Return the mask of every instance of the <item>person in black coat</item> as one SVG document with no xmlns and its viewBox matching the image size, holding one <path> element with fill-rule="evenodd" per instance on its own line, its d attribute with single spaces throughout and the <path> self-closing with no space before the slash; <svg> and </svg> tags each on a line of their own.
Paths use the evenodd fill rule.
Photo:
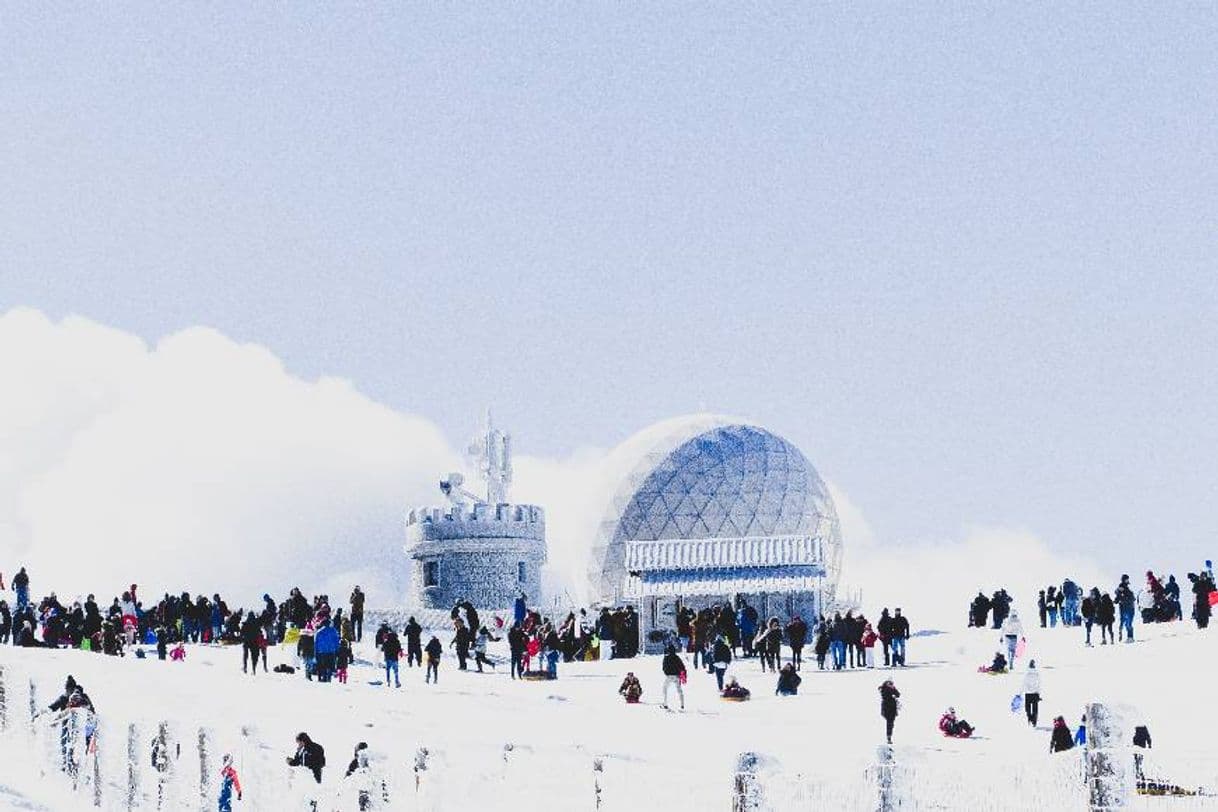
<svg viewBox="0 0 1218 812">
<path fill-rule="evenodd" d="M 408 667 L 412 667 L 415 665 L 422 665 L 422 655 L 421 638 L 422 628 L 412 615 L 403 630 L 407 641 L 407 653 Z"/>
<path fill-rule="evenodd" d="M 1102 646 L 1110 642 L 1116 643 L 1114 628 L 1116 616 L 1116 609 L 1113 599 L 1107 592 L 1100 597 L 1096 613 L 1096 622 L 1101 626 Z"/>
<path fill-rule="evenodd" d="M 296 738 L 297 749 L 295 755 L 286 759 L 288 766 L 303 767 L 311 771 L 317 783 L 320 784 L 322 780 L 322 770 L 325 764 L 324 748 L 319 744 L 311 740 L 307 733 L 301 731 Z"/>
<path fill-rule="evenodd" d="M 1060 752 L 1069 750 L 1074 747 L 1074 740 L 1070 730 L 1063 717 L 1059 716 L 1054 720 L 1050 743 L 1050 752 Z"/>
<path fill-rule="evenodd" d="M 898 700 L 901 695 L 892 680 L 885 680 L 878 689 L 881 696 L 881 715 L 886 721 L 886 742 L 891 745 L 895 721 L 898 714 Z"/>
<path fill-rule="evenodd" d="M 787 626 L 785 631 L 792 651 L 792 663 L 797 671 L 801 668 L 802 661 L 802 650 L 807 640 L 807 625 L 799 616 L 795 616 Z"/>
<path fill-rule="evenodd" d="M 523 668 L 522 664 L 527 645 L 527 638 L 519 623 L 514 623 L 508 633 L 509 655 L 512 679 L 523 678 Z"/>
<path fill-rule="evenodd" d="M 794 663 L 788 663 L 781 668 L 776 688 L 775 695 L 789 696 L 797 694 L 799 686 L 802 680 L 795 668 Z"/>
<path fill-rule="evenodd" d="M 258 661 L 261 649 L 260 642 L 263 627 L 254 612 L 250 611 L 241 625 L 240 631 L 243 653 L 243 674 L 247 669 L 247 662 L 252 668 L 252 675 L 256 675 Z"/>
<path fill-rule="evenodd" d="M 425 649 L 427 656 L 425 682 L 430 683 L 434 674 L 436 683 L 438 683 L 438 669 L 443 651 L 442 644 L 434 634 Z"/>
</svg>

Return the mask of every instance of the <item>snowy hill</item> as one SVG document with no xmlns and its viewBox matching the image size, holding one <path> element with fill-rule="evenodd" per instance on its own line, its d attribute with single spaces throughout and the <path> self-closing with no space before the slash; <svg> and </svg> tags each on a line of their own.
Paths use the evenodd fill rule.
<svg viewBox="0 0 1218 812">
<path fill-rule="evenodd" d="M 921 634 L 909 642 L 909 668 L 819 672 L 807 650 L 799 696 L 779 698 L 756 660 L 736 661 L 732 670 L 753 693 L 752 702 L 731 704 L 717 697 L 713 676 L 690 670 L 684 713 L 662 710 L 659 658 L 561 665 L 557 682 L 513 682 L 502 666 L 497 673 L 457 672 L 455 658 L 445 655 L 438 685 L 425 685 L 420 669 L 404 669 L 400 691 L 373 684 L 384 676 L 366 637 L 348 685 L 308 683 L 301 674 L 241 674 L 239 647 L 190 646 L 184 663 L 82 653 L 0 647 L 7 726 L 1 737 L 0 809 L 85 809 L 94 799 L 87 779 L 73 796 L 70 778 L 58 769 L 57 729 L 44 717 L 29 725 L 28 682 L 34 681 L 39 708 L 53 700 L 69 672 L 86 688 L 100 715 L 98 762 L 105 808 L 126 809 L 128 726 L 134 724 L 140 808 L 154 808 L 158 777 L 148 753 L 160 721 L 167 720 L 182 749 L 163 788 L 167 808 L 213 808 L 221 753 L 232 752 L 246 792 L 238 810 L 298 809 L 313 786 L 283 764 L 301 730 L 325 746 L 328 763 L 321 789 L 322 809 L 356 809 L 357 780 L 385 787 L 392 809 L 530 809 L 729 809 L 738 754 L 759 752 L 769 766 L 761 775 L 768 809 L 875 809 L 873 769 L 883 737 L 876 686 L 892 677 L 902 693 L 894 750 L 915 809 L 1083 809 L 1079 751 L 1049 755 L 1049 724 L 1060 713 L 1075 727 L 1087 701 L 1101 700 L 1121 705 L 1127 723 L 1148 725 L 1156 743 L 1147 764 L 1181 787 L 1218 789 L 1218 760 L 1205 745 L 1218 719 L 1211 692 L 1218 663 L 1215 633 L 1180 623 L 1158 627 L 1136 626 L 1139 643 L 1084 648 L 1081 629 L 1028 630 L 1028 656 L 1037 658 L 1043 674 L 1041 725 L 1034 730 L 1009 705 L 1022 686 L 1024 661 L 1013 675 L 977 674 L 997 648 L 997 632 L 973 629 Z M 935 725 L 948 705 L 977 727 L 977 738 L 946 740 Z M 358 741 L 367 741 L 373 754 L 373 778 L 343 781 L 346 765 Z M 627 669 L 643 680 L 643 705 L 627 707 L 615 691 Z M 1211 799 L 1137 799 L 1149 809 L 1213 808 Z M 200 800 L 199 728 L 204 727 L 208 773 Z M 270 665 L 296 662 L 288 650 L 271 650 Z"/>
</svg>

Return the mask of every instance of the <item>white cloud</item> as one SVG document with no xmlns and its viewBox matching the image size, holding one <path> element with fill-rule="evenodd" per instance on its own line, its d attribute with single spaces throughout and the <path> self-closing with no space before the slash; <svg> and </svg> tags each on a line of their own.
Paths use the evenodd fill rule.
<svg viewBox="0 0 1218 812">
<path fill-rule="evenodd" d="M 169 336 L 152 347 L 129 335 L 77 317 L 54 323 L 34 310 L 15 310 L 0 317 L 0 558 L 9 574 L 20 564 L 28 566 L 35 585 L 67 592 L 94 591 L 105 597 L 134 581 L 149 589 L 226 589 L 244 600 L 297 583 L 305 589 L 343 591 L 359 578 L 375 589 L 400 593 L 405 573 L 401 515 L 406 504 L 431 500 L 437 474 L 453 467 L 455 457 L 435 426 L 422 419 L 395 412 L 360 395 L 347 381 L 325 378 L 310 382 L 291 376 L 265 348 L 238 344 L 210 329 L 192 328 Z"/>
<path fill-rule="evenodd" d="M 328 378 L 308 382 L 289 374 L 268 349 L 234 342 L 212 329 L 190 328 L 148 345 L 138 338 L 75 316 L 54 323 L 38 311 L 21 309 L 0 316 L 0 568 L 9 576 L 20 563 L 29 567 L 36 589 L 53 588 L 70 595 L 92 590 L 105 600 L 135 581 L 149 594 L 167 589 L 224 590 L 243 603 L 269 590 L 279 596 L 290 584 L 342 596 L 358 580 L 379 604 L 399 600 L 405 595 L 407 563 L 402 551 L 405 507 L 437 501 L 436 481 L 444 472 L 461 469 L 460 461 L 432 422 L 387 408 L 361 395 L 346 381 Z M 961 539 L 913 545 L 878 541 L 860 508 L 841 489 L 830 484 L 846 540 L 845 579 L 849 587 L 862 589 L 866 608 L 903 605 L 921 626 L 963 623 L 966 603 L 977 588 L 1005 586 L 1029 608 L 1041 581 L 1071 573 L 1081 582 L 1105 583 L 1092 563 L 1061 556 L 1028 532 L 988 528 L 969 529 Z M 611 450 L 583 449 L 561 460 L 518 456 L 513 499 L 547 507 L 549 554 L 546 587 L 561 600 L 585 601 L 587 557 L 615 486 L 661 426 L 641 432 Z"/>
</svg>

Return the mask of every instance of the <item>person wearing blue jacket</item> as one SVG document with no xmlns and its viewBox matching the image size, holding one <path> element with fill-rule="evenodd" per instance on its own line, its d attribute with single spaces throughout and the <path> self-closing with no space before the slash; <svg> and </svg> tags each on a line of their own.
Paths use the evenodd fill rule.
<svg viewBox="0 0 1218 812">
<path fill-rule="evenodd" d="M 742 656 L 747 658 L 753 656 L 753 640 L 757 632 L 757 615 L 756 610 L 749 606 L 747 602 L 742 599 L 740 608 L 737 612 L 737 624 L 740 630 L 740 636 L 742 647 Z"/>
<path fill-rule="evenodd" d="M 314 642 L 314 653 L 316 660 L 316 666 L 319 682 L 330 682 L 335 667 L 336 657 L 340 642 L 340 634 L 327 619 L 323 621 L 321 626 L 316 632 Z"/>
</svg>

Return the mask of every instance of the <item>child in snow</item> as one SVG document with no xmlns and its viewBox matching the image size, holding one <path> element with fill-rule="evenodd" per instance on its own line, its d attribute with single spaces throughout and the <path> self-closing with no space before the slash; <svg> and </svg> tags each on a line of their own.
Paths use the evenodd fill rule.
<svg viewBox="0 0 1218 812">
<path fill-rule="evenodd" d="M 438 669 L 443 651 L 443 647 L 437 636 L 432 635 L 425 650 L 427 658 L 425 681 L 431 684 L 433 676 L 438 684 Z"/>
<path fill-rule="evenodd" d="M 793 663 L 787 663 L 781 669 L 776 688 L 775 695 L 792 696 L 798 694 L 798 688 L 802 679 L 796 671 Z"/>
<path fill-rule="evenodd" d="M 489 665 L 492 669 L 496 668 L 494 662 L 488 659 L 487 654 L 488 643 L 492 641 L 498 642 L 501 638 L 493 637 L 486 626 L 482 626 L 479 631 L 475 641 L 475 659 L 478 673 L 482 673 L 484 664 Z"/>
<path fill-rule="evenodd" d="M 171 661 L 178 662 L 184 661 L 186 655 L 186 651 L 183 642 L 178 642 L 176 646 L 171 650 L 169 654 Z"/>
<path fill-rule="evenodd" d="M 732 676 L 729 680 L 722 692 L 721 697 L 726 700 L 733 701 L 745 701 L 749 700 L 751 693 L 748 689 L 740 685 L 736 677 Z"/>
<path fill-rule="evenodd" d="M 619 689 L 619 694 L 623 696 L 627 704 L 638 704 L 640 701 L 642 690 L 640 682 L 633 672 L 628 671 Z"/>
<path fill-rule="evenodd" d="M 222 759 L 223 765 L 221 772 L 221 788 L 218 801 L 218 812 L 232 812 L 233 793 L 235 792 L 237 800 L 242 800 L 242 789 L 237 772 L 233 766 L 231 754 L 225 754 Z"/>
<path fill-rule="evenodd" d="M 1054 720 L 1050 743 L 1050 752 L 1059 752 L 1066 751 L 1074 747 L 1074 741 L 1070 735 L 1070 731 L 1063 717 L 1058 715 Z"/>
<path fill-rule="evenodd" d="M 974 729 L 967 721 L 959 719 L 956 714 L 954 707 L 949 707 L 941 717 L 938 726 L 941 732 L 946 736 L 956 738 L 969 738 L 974 731 Z"/>
<path fill-rule="evenodd" d="M 340 684 L 346 684 L 348 676 L 348 668 L 353 660 L 353 656 L 349 639 L 342 639 L 336 657 L 336 676 Z"/>
<path fill-rule="evenodd" d="M 990 666 L 986 667 L 980 667 L 978 670 L 983 673 L 999 674 L 1007 672 L 1007 658 L 1000 652 L 996 652 L 993 660 Z"/>
</svg>

